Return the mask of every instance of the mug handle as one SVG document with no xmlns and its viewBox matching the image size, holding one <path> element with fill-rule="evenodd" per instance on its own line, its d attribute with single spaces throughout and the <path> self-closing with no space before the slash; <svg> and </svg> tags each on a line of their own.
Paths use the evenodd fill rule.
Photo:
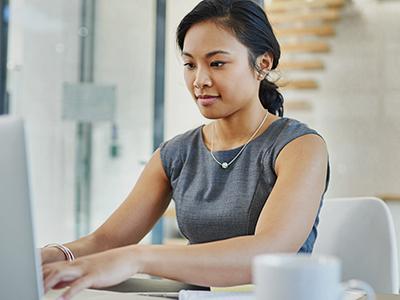
<svg viewBox="0 0 400 300">
<path fill-rule="evenodd" d="M 367 283 L 363 281 L 353 279 L 342 283 L 341 286 L 342 284 L 343 295 L 345 291 L 352 290 L 359 290 L 365 292 L 367 297 L 366 300 L 376 300 L 376 295 L 372 287 Z"/>
</svg>

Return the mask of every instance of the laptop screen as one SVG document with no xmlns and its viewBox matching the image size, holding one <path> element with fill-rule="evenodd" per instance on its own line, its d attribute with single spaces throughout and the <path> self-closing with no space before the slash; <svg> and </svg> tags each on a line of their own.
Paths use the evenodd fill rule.
<svg viewBox="0 0 400 300">
<path fill-rule="evenodd" d="M 0 119 L 0 239 L 0 299 L 15 300 L 26 299 L 39 300 L 42 293 L 42 288 L 39 258 L 34 243 L 34 232 L 29 191 L 24 129 L 22 120 L 13 117 L 3 116 Z"/>
</svg>

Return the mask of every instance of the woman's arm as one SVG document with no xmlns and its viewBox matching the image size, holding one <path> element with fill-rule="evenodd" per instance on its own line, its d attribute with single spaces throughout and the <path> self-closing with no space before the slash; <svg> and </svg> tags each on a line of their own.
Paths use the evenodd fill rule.
<svg viewBox="0 0 400 300">
<path fill-rule="evenodd" d="M 275 168 L 277 175 L 277 181 L 260 215 L 254 236 L 243 236 L 220 241 L 188 246 L 142 245 L 132 245 L 85 257 L 72 263 L 55 263 L 44 266 L 45 289 L 70 284 L 71 288 L 65 292 L 64 297 L 68 299 L 81 290 L 90 287 L 102 287 L 115 284 L 137 273 L 145 273 L 199 285 L 222 286 L 228 286 L 247 283 L 251 282 L 251 262 L 254 256 L 262 253 L 277 252 L 297 252 L 308 236 L 315 220 L 325 186 L 327 167 L 327 153 L 325 144 L 322 139 L 315 135 L 307 135 L 296 139 L 287 145 L 281 152 L 278 157 Z"/>
<path fill-rule="evenodd" d="M 137 243 L 147 234 L 163 213 L 167 207 L 170 201 L 171 188 L 167 177 L 161 164 L 160 151 L 157 149 L 149 161 L 131 192 L 117 210 L 95 231 L 89 235 L 65 245 L 74 253 L 75 257 L 79 257 L 115 248 Z M 62 252 L 55 248 L 44 248 L 42 251 L 42 262 L 45 263 L 64 260 L 65 258 Z"/>
</svg>

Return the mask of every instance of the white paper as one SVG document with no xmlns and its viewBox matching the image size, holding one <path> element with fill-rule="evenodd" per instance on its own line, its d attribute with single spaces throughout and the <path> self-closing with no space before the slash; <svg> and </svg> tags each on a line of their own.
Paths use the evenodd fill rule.
<svg viewBox="0 0 400 300">
<path fill-rule="evenodd" d="M 179 300 L 255 300 L 254 293 L 250 292 L 219 292 L 199 291 L 183 290 L 179 292 Z M 343 300 L 358 300 L 362 298 L 365 294 L 363 292 L 353 291 L 347 291 Z M 265 299 L 268 300 L 270 299 Z"/>
<path fill-rule="evenodd" d="M 219 292 L 201 291 L 181 290 L 179 293 L 179 300 L 235 300 L 254 300 L 254 294 L 251 292 Z"/>
<path fill-rule="evenodd" d="M 358 300 L 362 298 L 365 294 L 365 293 L 358 291 L 346 291 L 345 294 L 344 300 Z"/>
</svg>

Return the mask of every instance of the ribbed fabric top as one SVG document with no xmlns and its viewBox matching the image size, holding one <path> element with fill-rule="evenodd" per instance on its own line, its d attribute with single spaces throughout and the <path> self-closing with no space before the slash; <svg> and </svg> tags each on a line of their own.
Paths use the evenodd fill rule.
<svg viewBox="0 0 400 300">
<path fill-rule="evenodd" d="M 251 141 L 239 157 L 225 170 L 214 161 L 204 143 L 202 135 L 202 126 L 175 137 L 160 146 L 160 151 L 162 163 L 172 188 L 172 197 L 175 202 L 178 226 L 182 234 L 188 239 L 191 244 L 208 242 L 246 235 L 253 235 L 261 211 L 277 179 L 274 169 L 275 162 L 280 152 L 290 141 L 307 134 L 319 134 L 302 123 L 293 119 L 282 118 L 275 121 L 260 135 Z M 299 252 L 311 252 L 317 235 L 318 216 L 317 216 L 310 234 Z M 240 151 L 241 147 L 232 150 L 212 152 L 220 162 L 229 161 Z M 329 167 L 326 182 L 327 188 L 329 180 Z"/>
</svg>

